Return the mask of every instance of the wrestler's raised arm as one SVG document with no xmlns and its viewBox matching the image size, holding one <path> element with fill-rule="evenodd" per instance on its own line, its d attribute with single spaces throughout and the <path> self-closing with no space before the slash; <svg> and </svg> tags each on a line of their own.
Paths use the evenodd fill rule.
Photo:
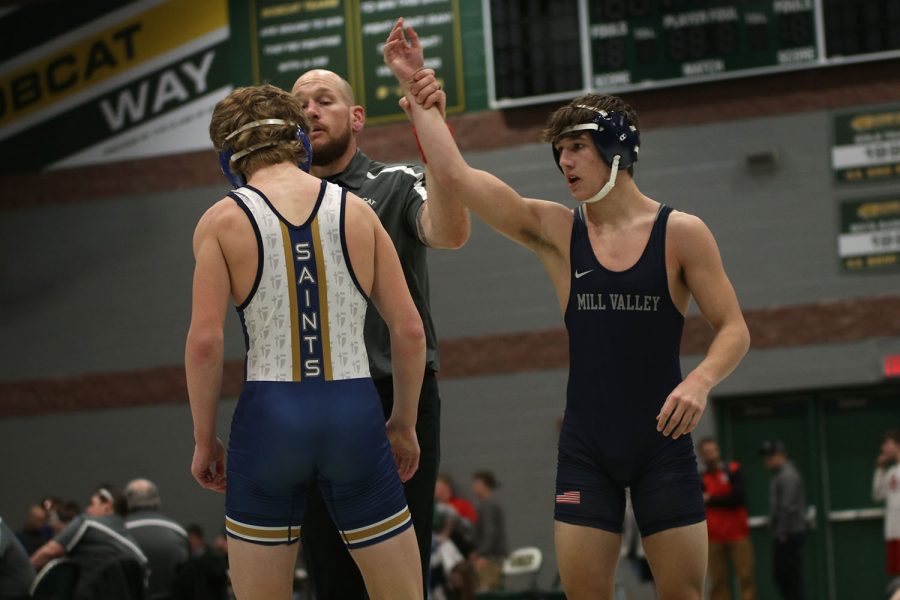
<svg viewBox="0 0 900 600">
<path fill-rule="evenodd" d="M 458 198 L 493 228 L 513 240 L 539 253 L 549 250 L 559 253 L 565 251 L 571 224 L 571 210 L 557 203 L 521 197 L 515 190 L 491 174 L 470 167 L 463 158 L 438 110 L 434 108 L 426 109 L 415 101 L 416 95 L 410 90 L 417 81 L 416 75 L 424 66 L 424 56 L 418 37 L 411 27 L 404 28 L 409 41 L 404 36 L 403 20 L 399 19 L 390 33 L 383 50 L 385 62 L 391 69 L 408 97 L 406 108 L 416 128 L 418 138 L 431 175 L 437 184 Z"/>
</svg>

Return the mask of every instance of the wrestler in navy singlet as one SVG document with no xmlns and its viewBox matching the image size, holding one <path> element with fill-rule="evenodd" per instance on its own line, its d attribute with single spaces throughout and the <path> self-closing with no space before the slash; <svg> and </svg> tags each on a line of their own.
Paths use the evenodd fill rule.
<svg viewBox="0 0 900 600">
<path fill-rule="evenodd" d="M 609 271 L 598 260 L 589 240 L 583 207 L 576 208 L 571 241 L 571 288 L 565 318 L 569 337 L 570 367 L 565 418 L 560 438 L 555 515 L 559 521 L 621 533 L 625 501 L 623 488 L 630 487 L 635 514 L 643 536 L 667 529 L 704 521 L 705 508 L 690 434 L 674 440 L 657 431 L 655 418 L 671 391 L 682 381 L 679 354 L 684 318 L 670 298 L 665 259 L 666 224 L 672 208 L 661 205 L 645 248 L 637 263 L 623 271 Z"/>
<path fill-rule="evenodd" d="M 381 403 L 370 374 L 363 336 L 367 298 L 356 279 L 348 257 L 344 230 L 346 191 L 323 180 L 315 206 L 306 222 L 297 226 L 286 221 L 262 192 L 248 185 L 229 194 L 245 212 L 254 228 L 259 256 L 256 279 L 249 296 L 238 309 L 246 340 L 246 378 L 232 421 L 227 463 L 226 530 L 231 537 L 262 544 L 293 543 L 299 539 L 307 487 L 315 479 L 336 525 L 349 548 L 367 546 L 395 536 L 411 526 L 411 519 L 386 433 Z"/>
</svg>

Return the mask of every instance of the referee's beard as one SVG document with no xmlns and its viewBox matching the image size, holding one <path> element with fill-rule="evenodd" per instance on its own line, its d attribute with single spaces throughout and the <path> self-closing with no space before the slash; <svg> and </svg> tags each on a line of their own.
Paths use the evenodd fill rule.
<svg viewBox="0 0 900 600">
<path fill-rule="evenodd" d="M 343 155 L 346 151 L 349 145 L 351 138 L 351 132 L 349 124 L 344 132 L 340 137 L 334 138 L 318 147 L 313 147 L 312 166 L 328 166 Z"/>
</svg>

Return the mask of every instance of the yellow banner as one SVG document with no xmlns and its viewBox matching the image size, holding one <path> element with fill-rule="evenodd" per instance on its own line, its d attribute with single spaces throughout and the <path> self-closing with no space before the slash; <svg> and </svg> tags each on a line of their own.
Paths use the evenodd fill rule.
<svg viewBox="0 0 900 600">
<path fill-rule="evenodd" d="M 82 39 L 65 48 L 55 49 L 46 56 L 0 77 L 0 127 L 7 125 L 176 49 L 202 36 L 228 25 L 227 0 L 170 0 L 104 29 L 86 34 Z"/>
</svg>

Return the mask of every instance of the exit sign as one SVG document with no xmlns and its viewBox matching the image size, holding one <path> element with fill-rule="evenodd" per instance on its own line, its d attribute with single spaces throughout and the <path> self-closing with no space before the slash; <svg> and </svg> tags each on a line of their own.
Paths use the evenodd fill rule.
<svg viewBox="0 0 900 600">
<path fill-rule="evenodd" d="M 891 354 L 884 357 L 883 366 L 884 375 L 887 377 L 900 377 L 900 354 Z"/>
</svg>

